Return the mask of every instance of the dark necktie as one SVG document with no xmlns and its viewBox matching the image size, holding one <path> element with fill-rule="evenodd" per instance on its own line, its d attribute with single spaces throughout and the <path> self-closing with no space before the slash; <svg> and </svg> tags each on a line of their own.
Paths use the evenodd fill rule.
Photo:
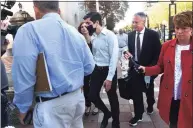
<svg viewBox="0 0 193 128">
<path fill-rule="evenodd" d="M 140 33 L 138 31 L 137 33 L 137 59 L 139 62 L 140 52 L 140 36 L 139 38 Z"/>
</svg>

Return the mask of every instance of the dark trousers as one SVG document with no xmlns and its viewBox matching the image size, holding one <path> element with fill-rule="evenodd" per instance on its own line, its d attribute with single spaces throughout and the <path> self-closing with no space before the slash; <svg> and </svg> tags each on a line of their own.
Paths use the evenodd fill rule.
<svg viewBox="0 0 193 128">
<path fill-rule="evenodd" d="M 146 93 L 145 91 L 146 94 L 148 107 L 153 107 L 154 103 L 155 103 L 154 92 L 154 79 L 151 78 L 149 87 L 147 88 L 146 89 Z"/>
<path fill-rule="evenodd" d="M 134 108 L 135 117 L 140 118 L 141 118 L 144 112 L 144 108 L 143 97 L 143 91 L 139 90 L 135 87 L 134 87 L 135 85 L 136 84 L 132 85 L 133 87 L 132 91 L 133 90 L 135 90 L 132 95 L 133 102 Z M 154 93 L 154 85 L 152 82 L 149 86 L 149 88 L 146 88 L 146 92 L 147 100 L 148 107 L 153 107 L 154 102 L 155 104 Z"/>
<path fill-rule="evenodd" d="M 7 99 L 4 98 L 6 97 L 1 96 L 1 127 L 5 127 L 8 126 L 8 114 L 6 110 L 7 104 Z M 5 93 L 4 96 L 6 96 Z"/>
<path fill-rule="evenodd" d="M 169 116 L 170 122 L 170 128 L 177 128 L 178 117 L 180 104 L 180 100 L 175 100 L 172 98 L 170 110 L 170 118 Z"/>
<path fill-rule="evenodd" d="M 96 66 L 91 76 L 90 92 L 89 95 L 90 100 L 94 103 L 96 107 L 100 109 L 104 114 L 104 115 L 109 113 L 109 111 L 108 109 L 103 102 L 100 97 L 100 93 L 103 83 L 106 79 L 108 74 L 108 67 L 104 68 L 100 68 Z M 119 124 L 119 106 L 118 97 L 116 92 L 117 88 L 117 72 L 116 72 L 113 78 L 112 83 L 111 89 L 107 92 L 107 94 L 110 104 L 111 108 L 111 112 L 113 120 L 113 123 L 118 124 Z"/>
<path fill-rule="evenodd" d="M 89 96 L 90 87 L 90 83 L 91 75 L 87 75 L 89 76 L 85 76 L 84 79 L 84 86 L 83 86 L 85 101 L 85 105 L 86 107 L 90 107 L 91 105 L 91 101 L 89 99 L 88 94 Z"/>
<path fill-rule="evenodd" d="M 130 70 L 131 78 L 128 82 L 128 84 L 127 82 L 128 86 L 130 86 L 131 91 L 127 92 L 129 93 L 129 92 L 131 93 L 127 95 L 131 95 L 131 99 L 133 100 L 134 112 L 136 118 L 142 118 L 142 116 L 144 112 L 143 96 L 143 92 L 146 91 L 145 86 L 144 77 L 133 70 Z"/>
<path fill-rule="evenodd" d="M 138 94 L 137 92 L 135 96 L 132 96 L 133 98 L 132 97 L 133 101 L 134 109 L 135 117 L 138 118 L 142 118 L 142 116 L 144 112 L 143 96 L 143 93 L 142 92 L 138 92 Z"/>
</svg>

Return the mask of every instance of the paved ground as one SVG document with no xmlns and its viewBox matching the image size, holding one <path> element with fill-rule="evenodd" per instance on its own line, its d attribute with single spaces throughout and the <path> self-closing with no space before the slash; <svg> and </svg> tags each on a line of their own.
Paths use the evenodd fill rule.
<svg viewBox="0 0 193 128">
<path fill-rule="evenodd" d="M 156 107 L 157 107 L 157 99 L 159 91 L 159 76 L 155 81 L 155 93 L 156 103 L 154 106 L 154 108 L 155 112 L 150 116 L 145 113 L 144 112 L 143 118 L 143 122 L 139 123 L 139 125 L 135 127 L 138 128 L 168 128 L 168 126 L 161 120 Z M 132 118 L 133 112 L 133 105 L 132 100 L 128 101 L 129 100 L 125 100 L 119 97 L 120 108 L 120 116 L 121 128 L 130 128 L 128 121 Z M 89 117 L 84 117 L 84 127 L 87 128 L 99 128 L 101 122 L 103 117 L 103 114 L 100 112 L 99 114 L 94 116 L 90 115 Z M 5 63 L 8 75 L 9 75 L 9 79 L 10 83 L 12 83 L 11 80 L 10 70 L 12 61 L 12 57 L 5 57 L 3 60 Z M 110 110 L 108 99 L 106 93 L 102 89 L 101 94 L 102 99 L 104 102 L 108 107 Z M 33 126 L 26 126 L 24 127 L 20 125 L 15 126 L 18 128 L 33 128 Z M 144 94 L 144 98 L 145 110 L 146 108 L 146 98 Z M 111 128 L 111 123 L 109 123 L 108 128 Z M 109 122 L 110 122 L 113 120 L 111 119 Z M 119 94 L 117 95 L 119 96 Z"/>
<path fill-rule="evenodd" d="M 155 90 L 156 103 L 154 106 L 155 112 L 151 115 L 150 116 L 145 113 L 143 115 L 143 122 L 139 123 L 139 125 L 135 127 L 138 128 L 168 128 L 168 126 L 161 120 L 156 107 L 157 105 L 157 98 L 159 90 L 159 77 L 158 77 L 155 82 L 156 85 L 154 90 Z M 119 97 L 120 111 L 120 116 L 121 128 L 130 128 L 128 121 L 132 118 L 133 112 L 133 105 L 132 100 L 128 101 L 129 100 L 125 100 Z M 99 128 L 100 124 L 101 120 L 102 122 L 103 114 L 101 113 L 97 114 L 99 115 L 94 116 L 90 115 L 89 117 L 84 117 L 84 124 L 85 128 Z M 102 99 L 106 105 L 110 108 L 109 105 L 108 99 L 106 94 L 105 91 L 101 91 L 101 95 Z M 144 98 L 145 110 L 147 105 L 146 102 L 146 98 L 144 94 Z M 109 123 L 108 128 L 111 128 L 111 123 Z M 112 120 L 108 121 L 111 122 Z"/>
</svg>

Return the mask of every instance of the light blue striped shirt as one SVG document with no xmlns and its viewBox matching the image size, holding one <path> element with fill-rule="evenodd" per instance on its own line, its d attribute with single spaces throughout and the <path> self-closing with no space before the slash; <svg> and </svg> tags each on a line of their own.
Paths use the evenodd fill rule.
<svg viewBox="0 0 193 128">
<path fill-rule="evenodd" d="M 112 81 L 113 78 L 115 74 L 118 58 L 119 49 L 118 44 L 118 40 L 116 35 L 111 31 L 105 28 L 104 27 L 99 35 L 96 35 L 96 33 L 93 34 L 91 42 L 92 44 L 92 50 L 95 62 L 97 66 L 109 66 L 109 68 L 108 75 L 106 79 Z"/>
<path fill-rule="evenodd" d="M 15 93 L 14 98 L 14 102 L 21 112 L 24 113 L 28 110 L 32 103 L 34 95 L 34 85 L 36 81 L 36 67 L 37 57 L 40 52 L 44 52 L 46 60 L 48 66 L 48 70 L 52 87 L 53 88 L 52 92 L 41 94 L 38 96 L 49 97 L 55 97 L 65 92 L 71 92 L 78 89 L 83 86 L 83 80 L 84 76 L 91 74 L 94 69 L 95 63 L 92 55 L 84 37 L 73 27 L 64 22 L 57 13 L 49 13 L 44 15 L 42 19 L 31 22 L 26 24 L 19 28 L 13 43 L 13 57 L 12 74 L 14 85 L 14 89 Z"/>
</svg>

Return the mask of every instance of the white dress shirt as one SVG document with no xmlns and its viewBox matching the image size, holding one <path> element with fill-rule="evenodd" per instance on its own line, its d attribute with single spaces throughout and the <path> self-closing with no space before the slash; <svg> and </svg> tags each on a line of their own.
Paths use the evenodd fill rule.
<svg viewBox="0 0 193 128">
<path fill-rule="evenodd" d="M 136 30 L 135 39 L 135 61 L 138 61 L 137 54 L 137 38 L 138 32 Z M 143 38 L 144 38 L 145 26 L 144 28 L 140 33 L 139 38 L 140 36 L 140 50 L 142 48 Z"/>
<path fill-rule="evenodd" d="M 143 42 L 145 30 L 145 26 L 141 32 L 138 32 L 141 34 L 139 35 L 140 41 L 140 50 L 141 50 Z M 137 54 L 137 37 L 138 33 L 136 30 L 135 39 L 135 61 L 138 61 Z M 145 87 L 148 87 L 149 86 L 151 77 L 149 76 L 145 76 L 144 79 L 147 86 Z"/>
<path fill-rule="evenodd" d="M 188 50 L 190 46 L 190 45 L 183 46 L 181 45 L 176 45 L 175 56 L 175 69 L 174 84 L 174 100 L 180 99 L 181 95 L 181 80 L 182 76 L 181 61 L 181 51 L 186 50 Z"/>
<path fill-rule="evenodd" d="M 104 27 L 99 35 L 98 36 L 95 32 L 93 35 L 91 39 L 92 46 L 92 50 L 96 66 L 109 66 L 109 68 L 108 75 L 106 79 L 112 81 L 113 78 L 115 74 L 117 62 L 118 62 L 118 54 L 119 50 L 117 37 L 116 36 L 112 31 L 108 30 L 105 28 Z"/>
</svg>

